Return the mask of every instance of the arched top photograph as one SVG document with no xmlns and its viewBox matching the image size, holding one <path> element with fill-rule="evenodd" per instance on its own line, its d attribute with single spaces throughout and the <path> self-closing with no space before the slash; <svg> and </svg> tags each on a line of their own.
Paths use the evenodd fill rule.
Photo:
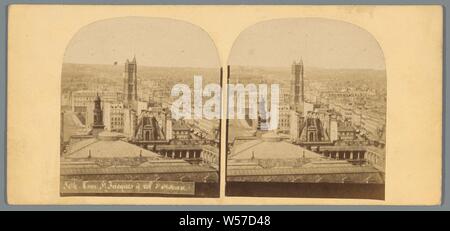
<svg viewBox="0 0 450 231">
<path fill-rule="evenodd" d="M 382 49 L 372 34 L 358 26 L 347 22 L 322 18 L 285 18 L 265 21 L 252 25 L 241 32 L 234 42 L 228 58 L 228 83 L 234 85 L 243 84 L 249 92 L 249 100 L 242 105 L 231 104 L 227 111 L 243 111 L 246 115 L 240 118 L 229 118 L 228 126 L 227 175 L 227 196 L 280 197 L 368 198 L 373 199 L 384 199 L 387 88 L 387 83 L 384 57 Z M 235 97 L 239 98 L 239 94 L 229 90 L 228 100 L 234 102 Z M 269 142 L 264 138 L 268 133 L 279 138 L 275 141 Z M 242 170 L 242 165 L 246 165 L 246 171 Z"/>
<path fill-rule="evenodd" d="M 61 151 L 60 157 L 62 196 L 79 195 L 131 196 L 198 197 L 219 197 L 219 153 L 220 143 L 219 118 L 194 120 L 174 115 L 172 107 L 180 92 L 174 86 L 182 85 L 189 89 L 194 85 L 194 79 L 201 79 L 201 84 L 221 84 L 221 65 L 215 44 L 203 29 L 190 23 L 174 19 L 143 17 L 122 17 L 96 21 L 81 28 L 68 43 L 63 59 L 61 78 Z M 220 93 L 214 97 L 215 110 L 220 111 Z M 118 184 L 103 188 L 104 184 Z M 79 186 L 80 179 L 86 182 Z"/>
</svg>

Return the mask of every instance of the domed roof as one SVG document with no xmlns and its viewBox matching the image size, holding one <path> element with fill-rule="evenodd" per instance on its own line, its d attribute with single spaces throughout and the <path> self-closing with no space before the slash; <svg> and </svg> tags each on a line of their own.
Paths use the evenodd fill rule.
<svg viewBox="0 0 450 231">
<path fill-rule="evenodd" d="M 274 132 L 270 132 L 266 133 L 261 136 L 262 140 L 270 142 L 274 142 L 281 141 L 282 137 L 277 134 Z"/>
<path fill-rule="evenodd" d="M 98 139 L 101 140 L 108 140 L 112 141 L 114 140 L 118 140 L 122 138 L 125 138 L 125 135 L 121 133 L 107 131 L 103 131 L 98 134 Z"/>
<path fill-rule="evenodd" d="M 321 155 L 313 152 L 297 145 L 289 143 L 285 141 L 274 141 L 275 139 L 279 139 L 279 135 L 277 138 L 273 138 L 273 135 L 267 134 L 266 140 L 267 139 L 271 140 L 269 141 L 265 140 L 264 138 L 260 139 L 251 140 L 234 146 L 231 151 L 231 156 L 230 154 L 229 159 L 233 160 L 256 159 L 297 159 L 301 158 L 314 159 L 322 159 Z"/>
<path fill-rule="evenodd" d="M 69 146 L 68 154 L 64 158 L 71 159 L 100 158 L 128 158 L 143 157 L 155 159 L 161 159 L 160 155 L 156 153 L 119 139 L 117 139 L 121 136 L 116 136 L 116 134 L 108 132 L 101 132 L 102 135 L 96 138 L 87 139 L 73 144 Z"/>
</svg>

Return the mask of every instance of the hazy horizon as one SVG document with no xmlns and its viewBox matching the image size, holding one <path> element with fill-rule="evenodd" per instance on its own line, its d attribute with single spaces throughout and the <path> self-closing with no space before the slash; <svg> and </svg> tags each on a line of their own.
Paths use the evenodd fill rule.
<svg viewBox="0 0 450 231">
<path fill-rule="evenodd" d="M 386 69 L 364 68 L 347 68 L 325 67 L 311 66 L 309 67 L 305 66 L 305 70 L 309 68 L 312 69 L 336 70 L 360 70 L 381 71 L 386 71 Z M 212 67 L 190 66 L 160 66 L 142 65 L 138 63 L 137 62 L 138 67 L 144 67 L 165 68 L 188 68 L 215 69 L 219 69 L 222 67 Z M 248 66 L 240 65 L 233 65 L 235 66 L 230 66 L 230 68 L 236 67 L 241 68 L 256 68 L 277 69 L 286 69 L 286 68 L 290 69 L 291 67 L 290 65 L 286 66 L 254 66 L 246 65 Z M 72 65 L 94 65 L 115 66 L 124 66 L 124 63 L 119 63 L 116 65 L 112 64 L 100 63 L 82 63 L 64 62 L 63 65 L 67 64 Z M 226 69 L 226 66 L 222 68 Z"/>
<path fill-rule="evenodd" d="M 155 66 L 139 64 L 139 62 L 137 62 L 138 70 L 139 72 L 139 67 L 144 67 L 163 68 L 189 68 L 208 69 L 219 69 L 222 67 L 211 67 L 193 66 Z M 94 65 L 111 66 L 124 67 L 125 63 L 119 63 L 119 61 L 117 65 L 112 64 L 100 63 L 81 63 L 67 62 L 63 62 L 63 65 L 69 64 L 70 65 Z"/>
</svg>

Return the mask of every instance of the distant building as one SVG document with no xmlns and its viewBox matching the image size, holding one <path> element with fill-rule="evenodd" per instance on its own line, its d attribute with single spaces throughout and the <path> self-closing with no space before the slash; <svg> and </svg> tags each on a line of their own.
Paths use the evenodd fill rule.
<svg viewBox="0 0 450 231">
<path fill-rule="evenodd" d="M 321 146 L 318 151 L 318 153 L 321 153 L 324 157 L 333 159 L 342 160 L 346 160 L 355 163 L 364 163 L 366 160 L 366 156 L 367 148 L 364 146 L 355 146 L 341 145 L 337 145 L 335 146 Z"/>
<path fill-rule="evenodd" d="M 124 106 L 123 103 L 104 103 L 103 106 L 103 111 L 104 111 L 103 115 L 105 127 L 105 130 L 115 132 L 123 132 L 124 128 L 124 115 L 123 110 Z"/>
<path fill-rule="evenodd" d="M 95 107 L 94 100 L 87 105 L 87 111 L 83 113 L 77 112 L 78 117 L 80 120 L 86 127 L 91 128 L 93 124 L 94 120 L 94 109 Z"/>
<path fill-rule="evenodd" d="M 269 130 L 269 118 L 268 113 L 266 110 L 267 106 L 265 101 L 263 99 L 259 101 L 258 111 L 257 130 L 260 131 L 265 131 Z"/>
<path fill-rule="evenodd" d="M 356 108 L 355 107 L 352 111 L 352 116 L 351 120 L 353 125 L 356 127 L 360 127 L 361 125 L 362 115 L 362 111 L 360 109 Z"/>
<path fill-rule="evenodd" d="M 308 112 L 307 116 L 306 116 L 304 121 L 300 130 L 300 141 L 305 142 L 317 142 L 329 140 L 329 138 L 326 133 L 323 126 L 322 121 L 319 119 L 317 114 L 313 112 Z"/>
<path fill-rule="evenodd" d="M 218 138 L 217 135 L 218 126 L 220 122 L 219 120 L 200 119 L 197 119 L 193 120 L 186 120 L 186 124 L 187 123 L 192 126 L 193 130 L 193 134 L 198 137 L 209 140 L 215 140 Z"/>
<path fill-rule="evenodd" d="M 61 117 L 60 122 L 60 153 L 62 154 L 64 150 L 65 145 L 64 136 L 64 113 L 62 110 L 60 113 L 60 119 Z"/>
<path fill-rule="evenodd" d="M 307 102 L 303 102 L 303 116 L 306 116 L 308 112 L 314 112 L 315 106 L 313 103 Z"/>
<path fill-rule="evenodd" d="M 290 94 L 286 92 L 285 93 L 286 89 L 281 89 L 280 93 L 279 104 L 278 106 L 279 110 L 278 131 L 282 133 L 289 134 L 290 130 Z"/>
<path fill-rule="evenodd" d="M 114 103 L 122 100 L 122 94 L 121 92 L 111 91 L 103 91 L 83 90 L 79 90 L 81 91 L 76 91 L 72 92 L 71 101 L 72 99 L 71 108 L 72 106 L 72 111 L 78 113 L 78 112 L 83 113 L 85 113 L 88 109 L 89 105 L 92 105 L 92 103 L 96 98 L 97 95 L 102 98 L 102 102 L 104 103 L 108 102 L 109 103 Z"/>
<path fill-rule="evenodd" d="M 131 140 L 134 137 L 136 128 L 137 126 L 137 118 L 136 111 L 132 109 L 126 108 L 124 108 L 123 111 L 123 132 L 127 138 Z"/>
<path fill-rule="evenodd" d="M 330 116 L 329 129 L 329 137 L 331 142 L 338 140 L 338 123 L 336 118 L 333 114 L 333 116 Z"/>
<path fill-rule="evenodd" d="M 176 120 L 178 121 L 175 121 L 172 127 L 173 134 L 173 138 L 179 140 L 186 140 L 191 139 L 191 130 L 189 126 L 187 125 L 185 121 L 181 120 Z"/>
<path fill-rule="evenodd" d="M 219 148 L 207 145 L 203 145 L 202 148 L 201 156 L 202 162 L 216 169 L 219 169 L 220 164 L 219 163 L 220 159 L 219 152 Z"/>
<path fill-rule="evenodd" d="M 290 109 L 289 105 L 283 104 L 279 106 L 279 114 L 278 131 L 280 132 L 288 134 L 290 130 Z"/>
<path fill-rule="evenodd" d="M 153 113 L 149 111 L 144 111 L 138 116 L 136 131 L 134 136 L 134 140 L 139 141 L 149 141 L 166 140 L 165 133 L 166 133 L 164 129 L 165 127 L 165 120 L 161 123 L 157 118 L 154 113 Z"/>
<path fill-rule="evenodd" d="M 340 122 L 342 123 L 338 123 L 338 138 L 341 140 L 349 141 L 357 139 L 356 138 L 356 130 L 352 127 L 351 123 L 347 122 Z"/>
<path fill-rule="evenodd" d="M 381 116 L 375 113 L 371 112 L 367 112 L 362 114 L 361 123 L 361 128 L 367 137 L 369 139 L 374 141 L 379 140 L 381 136 L 382 138 L 384 132 L 382 132 L 385 128 L 385 116 Z"/>
<path fill-rule="evenodd" d="M 379 170 L 384 173 L 385 171 L 385 150 L 384 148 L 380 148 L 369 146 L 367 148 L 366 157 L 367 163 L 373 166 Z"/>
<path fill-rule="evenodd" d="M 68 147 L 68 151 L 61 157 L 61 194 L 69 193 L 124 193 L 128 188 L 106 188 L 96 187 L 95 189 L 83 187 L 88 184 L 93 185 L 104 183 L 110 183 L 121 184 L 124 182 L 128 185 L 134 185 L 139 189 L 128 190 L 130 194 L 137 193 L 151 193 L 155 195 L 195 195 L 199 194 L 216 195 L 217 193 L 203 190 L 202 188 L 211 188 L 217 185 L 219 178 L 217 170 L 209 166 L 199 165 L 193 165 L 182 159 L 173 159 L 167 156 L 162 156 L 157 153 L 127 142 L 123 140 L 124 138 L 122 134 L 107 132 L 101 132 L 98 136 L 83 140 Z M 156 186 L 156 187 L 137 187 L 141 184 Z M 75 191 L 73 187 L 65 187 L 69 185 L 77 185 Z M 200 156 L 200 152 L 196 155 Z"/>
</svg>

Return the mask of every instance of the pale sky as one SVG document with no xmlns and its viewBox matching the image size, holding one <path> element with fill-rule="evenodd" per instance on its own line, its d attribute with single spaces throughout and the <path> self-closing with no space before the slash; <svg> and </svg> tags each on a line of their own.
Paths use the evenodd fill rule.
<svg viewBox="0 0 450 231">
<path fill-rule="evenodd" d="M 124 63 L 127 58 L 131 60 L 135 54 L 138 65 L 153 66 L 194 67 L 220 67 L 219 59 L 215 45 L 207 33 L 200 28 L 186 22 L 169 19 L 137 17 L 126 17 L 103 20 L 85 26 L 73 37 L 66 49 L 64 60 L 65 63 L 104 64 L 112 64 L 116 61 L 120 64 Z"/>
<path fill-rule="evenodd" d="M 262 22 L 254 25 L 248 28 L 241 33 L 234 43 L 228 62 L 231 65 L 254 66 L 270 66 L 277 67 L 290 66 L 294 60 L 302 58 L 305 66 L 329 68 L 385 69 L 384 57 L 383 53 L 376 40 L 366 31 L 352 24 L 333 20 L 313 18 L 293 18 L 291 19 L 279 19 Z"/>
</svg>

